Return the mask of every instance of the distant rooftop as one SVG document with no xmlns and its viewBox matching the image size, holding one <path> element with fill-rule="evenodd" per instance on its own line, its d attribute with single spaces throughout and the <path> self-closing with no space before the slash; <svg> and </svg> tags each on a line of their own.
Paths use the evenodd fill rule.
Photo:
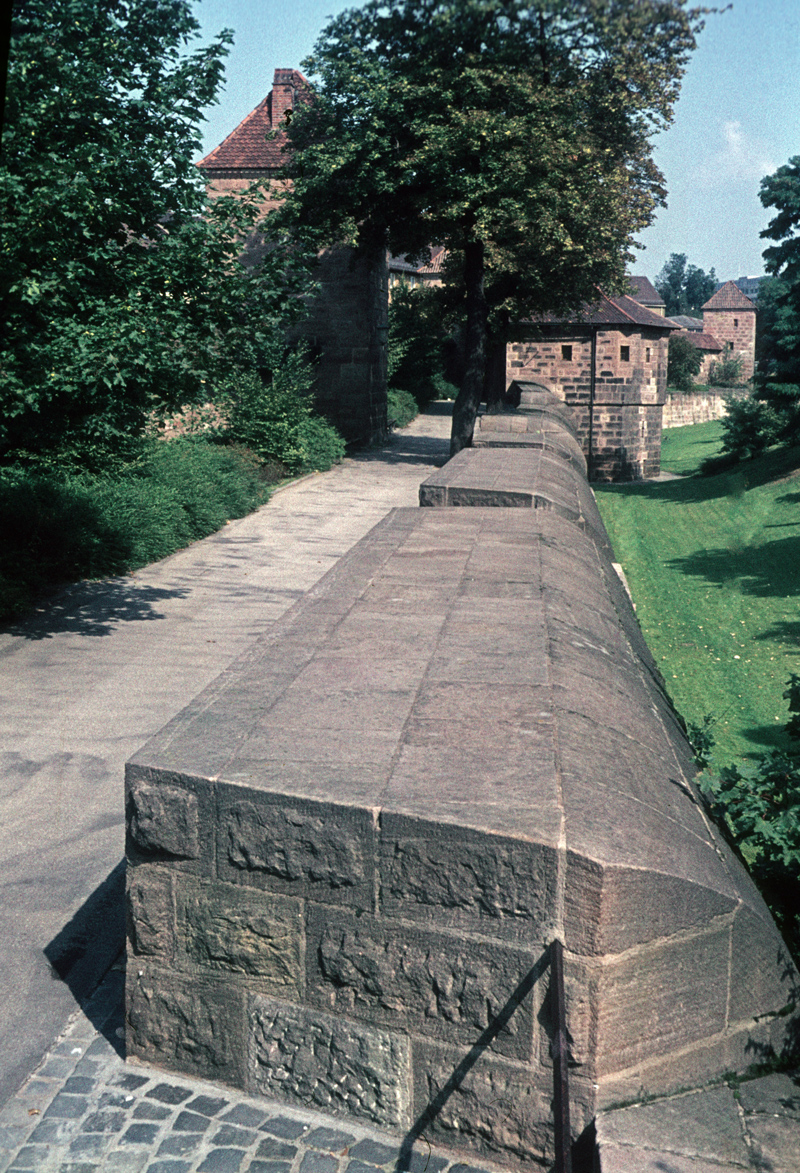
<svg viewBox="0 0 800 1173">
<path fill-rule="evenodd" d="M 629 276 L 628 281 L 631 291 L 630 296 L 637 301 L 647 306 L 654 306 L 665 307 L 665 303 L 658 292 L 648 278 L 644 276 Z"/>
<path fill-rule="evenodd" d="M 198 167 L 208 175 L 234 172 L 244 176 L 256 177 L 274 172 L 285 164 L 284 148 L 286 141 L 284 128 L 288 123 L 294 108 L 309 101 L 311 91 L 307 80 L 299 71 L 288 69 L 275 69 L 272 89 L 262 102 L 215 148 L 199 162 Z"/>
<path fill-rule="evenodd" d="M 728 281 L 720 287 L 702 307 L 702 310 L 755 310 L 755 303 L 743 293 L 733 281 Z"/>
</svg>

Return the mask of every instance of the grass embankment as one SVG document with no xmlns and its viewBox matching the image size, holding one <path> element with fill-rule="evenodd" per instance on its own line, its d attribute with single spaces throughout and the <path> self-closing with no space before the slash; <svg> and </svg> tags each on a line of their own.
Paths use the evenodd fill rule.
<svg viewBox="0 0 800 1173">
<path fill-rule="evenodd" d="M 661 467 L 686 479 L 632 485 L 596 486 L 599 506 L 618 560 L 625 569 L 645 637 L 660 666 L 677 709 L 687 721 L 700 724 L 707 713 L 715 717 L 713 763 L 720 768 L 741 757 L 755 757 L 770 750 L 790 748 L 783 727 L 789 715 L 782 695 L 790 672 L 800 672 L 800 448 L 776 450 L 723 474 L 707 477 L 694 475 L 701 460 L 718 452 L 722 425 L 713 423 L 665 431 Z"/>
</svg>

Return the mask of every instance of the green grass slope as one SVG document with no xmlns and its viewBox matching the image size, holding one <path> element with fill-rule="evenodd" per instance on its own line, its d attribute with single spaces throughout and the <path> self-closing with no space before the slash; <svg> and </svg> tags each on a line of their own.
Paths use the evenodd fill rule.
<svg viewBox="0 0 800 1173">
<path fill-rule="evenodd" d="M 789 715 L 782 694 L 790 672 L 800 672 L 800 448 L 772 452 L 713 478 L 691 475 L 702 459 L 719 451 L 720 424 L 704 424 L 664 432 L 663 469 L 682 474 L 682 479 L 631 485 L 596 486 L 598 503 L 615 551 L 629 581 L 642 630 L 660 666 L 676 706 L 687 721 L 701 724 L 705 713 L 715 716 L 713 764 L 722 767 L 737 758 L 789 747 L 783 727 Z"/>
</svg>

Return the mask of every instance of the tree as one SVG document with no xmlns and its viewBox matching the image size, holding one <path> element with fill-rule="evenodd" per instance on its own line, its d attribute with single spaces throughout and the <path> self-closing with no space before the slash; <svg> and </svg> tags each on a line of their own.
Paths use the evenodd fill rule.
<svg viewBox="0 0 800 1173">
<path fill-rule="evenodd" d="M 692 390 L 694 383 L 694 378 L 699 372 L 702 365 L 703 354 L 695 345 L 687 334 L 675 333 L 669 337 L 668 352 L 667 385 L 687 393 Z"/>
<path fill-rule="evenodd" d="M 696 314 L 715 292 L 718 284 L 714 269 L 707 274 L 700 268 L 687 263 L 686 254 L 671 253 L 668 261 L 655 279 L 655 287 L 666 303 L 666 316 Z"/>
<path fill-rule="evenodd" d="M 771 408 L 779 420 L 778 435 L 784 440 L 795 443 L 800 437 L 800 236 L 800 155 L 761 181 L 760 198 L 764 206 L 777 209 L 777 213 L 760 235 L 777 243 L 766 248 L 763 255 L 767 272 L 774 275 L 759 288 L 759 335 L 757 343 L 757 397 Z"/>
<path fill-rule="evenodd" d="M 502 336 L 504 322 L 523 314 L 574 311 L 596 297 L 597 287 L 621 289 L 632 240 L 664 200 L 663 178 L 652 161 L 650 135 L 670 121 L 682 71 L 702 23 L 699 10 L 685 10 L 683 0 L 544 0 L 534 7 L 519 0 L 370 0 L 362 9 L 346 11 L 330 23 L 303 69 L 316 81 L 317 100 L 294 117 L 289 131 L 292 155 L 286 171 L 293 184 L 282 219 L 315 234 L 316 244 L 349 241 L 364 249 L 422 256 L 430 242 L 445 245 L 451 258 L 448 279 L 460 292 L 466 323 L 465 374 L 454 410 L 452 451 L 470 443 L 493 334 Z"/>
<path fill-rule="evenodd" d="M 126 454 L 151 417 L 206 398 L 215 379 L 257 362 L 259 343 L 293 306 L 281 282 L 296 279 L 295 265 L 280 248 L 272 251 L 261 269 L 246 270 L 237 260 L 242 238 L 260 215 L 258 198 L 219 201 L 205 210 L 202 182 L 191 159 L 199 146 L 200 111 L 215 98 L 231 33 L 223 32 L 211 45 L 189 51 L 198 29 L 187 0 L 22 0 L 14 10 L 0 184 L 3 244 L 0 268 L 0 419 L 0 461 L 27 459 L 103 464 L 112 453 Z"/>
</svg>

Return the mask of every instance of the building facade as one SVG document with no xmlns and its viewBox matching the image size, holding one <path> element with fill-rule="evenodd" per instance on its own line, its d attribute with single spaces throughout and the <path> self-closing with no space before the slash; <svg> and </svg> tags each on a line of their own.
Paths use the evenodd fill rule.
<svg viewBox="0 0 800 1173">
<path fill-rule="evenodd" d="M 629 297 L 610 298 L 601 294 L 597 304 L 587 309 L 580 319 L 559 321 L 550 317 L 513 326 L 507 350 L 506 387 L 516 380 L 534 381 L 551 391 L 570 408 L 585 453 L 591 479 L 609 481 L 651 478 L 660 472 L 661 418 L 666 395 L 668 337 L 677 328 L 668 320 Z"/>
<path fill-rule="evenodd" d="M 386 435 L 386 386 L 388 347 L 388 273 L 385 254 L 381 249 L 370 254 L 340 247 L 322 251 L 316 275 L 318 293 L 310 307 L 310 316 L 297 331 L 305 339 L 317 364 L 314 393 L 317 409 L 333 423 L 349 443 L 359 445 L 379 440 Z M 296 70 L 276 69 L 271 92 L 224 140 L 199 163 L 210 196 L 242 194 L 255 180 L 268 180 L 280 186 L 281 169 L 285 164 L 286 128 L 294 110 L 311 99 L 307 80 Z M 263 242 L 256 236 L 246 243 L 244 258 L 254 264 L 262 254 Z M 264 211 L 275 205 L 275 199 L 265 198 Z"/>
</svg>

